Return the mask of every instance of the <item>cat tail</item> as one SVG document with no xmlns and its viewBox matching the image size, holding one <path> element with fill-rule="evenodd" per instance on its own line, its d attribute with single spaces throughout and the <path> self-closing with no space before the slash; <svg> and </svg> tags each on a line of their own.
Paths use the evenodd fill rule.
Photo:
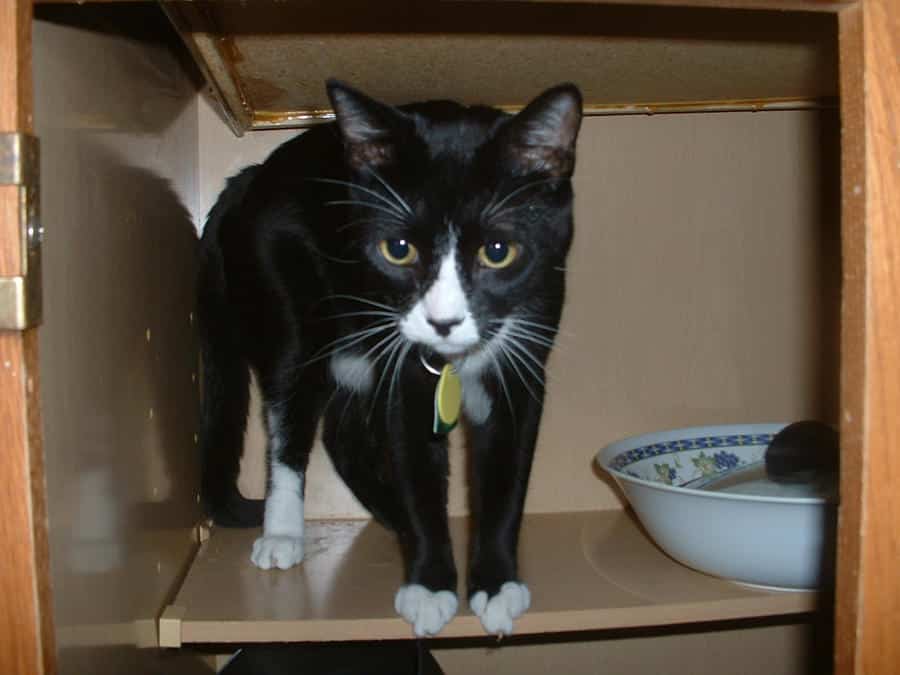
<svg viewBox="0 0 900 675">
<path fill-rule="evenodd" d="M 224 263 L 219 241 L 219 234 L 222 224 L 242 201 L 259 166 L 251 166 L 230 179 L 208 216 L 201 243 L 200 275 L 198 281 L 198 313 L 201 355 L 203 367 L 203 390 L 200 438 L 202 475 L 201 495 L 206 512 L 218 525 L 228 527 L 253 527 L 263 524 L 264 500 L 250 500 L 241 495 L 237 485 L 248 413 L 250 376 L 249 365 L 227 302 Z"/>
</svg>

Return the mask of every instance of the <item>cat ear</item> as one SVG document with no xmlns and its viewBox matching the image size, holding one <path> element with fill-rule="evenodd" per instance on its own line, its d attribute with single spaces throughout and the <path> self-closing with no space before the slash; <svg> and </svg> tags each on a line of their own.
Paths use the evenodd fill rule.
<svg viewBox="0 0 900 675">
<path fill-rule="evenodd" d="M 334 79 L 329 79 L 326 84 L 327 92 L 336 116 L 338 126 L 344 140 L 348 162 L 353 168 L 361 169 L 366 166 L 377 167 L 393 162 L 396 154 L 397 135 L 404 129 L 409 128 L 410 119 L 399 110 L 377 101 L 344 83 Z"/>
<path fill-rule="evenodd" d="M 524 174 L 542 172 L 553 176 L 568 177 L 573 173 L 575 157 L 575 145 L 582 117 L 582 98 L 579 89 L 574 84 L 563 84 L 545 91 L 508 122 L 504 129 L 502 140 L 507 158 L 515 172 Z"/>
</svg>

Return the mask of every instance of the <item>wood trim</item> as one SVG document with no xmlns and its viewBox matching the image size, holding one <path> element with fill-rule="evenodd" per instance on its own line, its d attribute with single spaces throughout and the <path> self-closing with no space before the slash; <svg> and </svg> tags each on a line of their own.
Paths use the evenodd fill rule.
<svg viewBox="0 0 900 675">
<path fill-rule="evenodd" d="M 842 185 L 842 248 L 841 421 L 842 458 L 841 493 L 842 502 L 839 512 L 835 621 L 835 674 L 848 675 L 857 672 L 855 665 L 857 611 L 860 599 L 860 544 L 862 491 L 863 425 L 865 366 L 865 300 L 866 247 L 864 202 L 861 196 L 865 182 L 864 108 L 862 44 L 862 10 L 856 7 L 839 14 Z"/>
<path fill-rule="evenodd" d="M 844 269 L 842 395 L 842 501 L 839 530 L 835 668 L 837 675 L 900 673 L 900 644 L 896 639 L 896 625 L 900 617 L 900 577 L 896 572 L 900 548 L 900 497 L 895 486 L 900 482 L 900 464 L 893 459 L 900 440 L 900 278 L 896 271 L 900 262 L 900 230 L 896 216 L 900 211 L 900 114 L 900 7 L 892 0 L 869 0 L 840 14 L 842 124 L 843 260 Z"/>
<path fill-rule="evenodd" d="M 251 112 L 240 86 L 240 81 L 228 64 L 228 59 L 224 58 L 221 49 L 226 48 L 231 43 L 221 36 L 208 9 L 183 3 L 175 3 L 170 0 L 160 0 L 163 10 L 193 57 L 195 63 L 201 71 L 213 100 L 231 130 L 239 137 L 251 128 Z M 202 26 L 207 28 L 209 32 L 191 31 L 192 26 Z"/>
<path fill-rule="evenodd" d="M 854 0 L 616 0 L 612 3 L 608 0 L 526 0 L 530 2 L 557 3 L 585 3 L 653 6 L 717 8 L 726 9 L 740 9 L 821 12 L 837 12 L 853 4 Z M 510 0 L 480 0 L 486 2 L 501 2 Z M 447 2 L 453 2 L 459 0 L 441 0 Z M 58 0 L 42 0 L 52 2 Z"/>
<path fill-rule="evenodd" d="M 31 132 L 33 127 L 31 108 L 32 94 L 31 61 L 31 30 L 32 10 L 31 3 L 27 0 L 7 0 L 0 4 L 0 42 L 3 46 L 0 62 L 0 89 L 4 94 L 0 99 L 0 131 L 18 131 Z"/>
<path fill-rule="evenodd" d="M 55 671 L 55 649 L 52 620 L 43 458 L 39 413 L 37 331 L 0 332 L 0 492 L 0 548 L 5 554 L 0 580 L 0 633 L 3 637 L 3 648 L 0 652 L 0 673 L 49 675 Z M 3 0 L 0 8 L 0 131 L 33 131 L 32 104 L 31 49 L 32 5 L 31 0 Z M 3 185 L 0 189 L 0 276 L 21 274 L 19 187 Z"/>
<path fill-rule="evenodd" d="M 43 452 L 41 442 L 37 372 L 37 332 L 32 330 L 24 333 L 0 332 L 0 486 L 0 514 L 0 546 L 4 552 L 4 562 L 0 579 L 0 633 L 4 639 L 4 646 L 0 653 L 0 672 L 45 675 L 55 672 L 55 650 L 52 625 L 46 506 L 44 494 Z"/>
<path fill-rule="evenodd" d="M 27 0 L 6 0 L 0 3 L 0 93 L 0 132 L 24 131 L 31 132 L 33 125 L 31 110 L 32 90 L 31 65 L 31 3 Z M 21 256 L 18 232 L 19 188 L 14 186 L 0 186 L 0 276 L 15 276 L 21 274 Z"/>
<path fill-rule="evenodd" d="M 615 0 L 615 4 L 607 0 L 526 0 L 532 2 L 583 3 L 659 6 L 705 7 L 739 9 L 798 11 L 812 11 L 837 12 L 851 4 L 854 0 Z M 60 4 L 73 3 L 82 4 L 86 2 L 101 3 L 117 2 L 115 3 L 145 1 L 147 0 L 34 0 L 38 4 Z M 221 2 L 234 2 L 247 0 L 217 0 Z M 481 0 L 487 2 L 509 0 Z M 457 0 L 441 0 L 449 3 Z"/>
</svg>

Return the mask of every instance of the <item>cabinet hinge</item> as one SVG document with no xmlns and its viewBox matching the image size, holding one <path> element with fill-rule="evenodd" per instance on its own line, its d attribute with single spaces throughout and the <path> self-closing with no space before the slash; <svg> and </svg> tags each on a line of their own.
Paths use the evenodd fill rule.
<svg viewBox="0 0 900 675">
<path fill-rule="evenodd" d="M 21 253 L 20 276 L 0 277 L 0 330 L 22 330 L 38 325 L 42 316 L 41 248 L 43 232 L 39 216 L 39 146 L 37 138 L 23 133 L 0 133 L 0 185 L 18 186 L 19 249 Z"/>
</svg>

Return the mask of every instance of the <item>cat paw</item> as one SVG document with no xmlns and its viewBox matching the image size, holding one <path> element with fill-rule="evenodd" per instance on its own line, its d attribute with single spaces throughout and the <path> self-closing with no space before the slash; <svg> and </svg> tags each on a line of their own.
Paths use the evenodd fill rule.
<svg viewBox="0 0 900 675">
<path fill-rule="evenodd" d="M 251 558 L 252 563 L 261 569 L 268 570 L 276 567 L 283 570 L 287 569 L 301 562 L 304 556 L 303 537 L 265 535 L 254 542 Z"/>
<path fill-rule="evenodd" d="M 513 620 L 521 616 L 530 606 L 531 599 L 529 589 L 523 584 L 511 581 L 503 584 L 498 593 L 489 599 L 486 591 L 479 591 L 473 594 L 469 601 L 470 608 L 480 619 L 483 626 L 488 633 L 503 636 L 513 634 Z"/>
<path fill-rule="evenodd" d="M 418 584 L 404 585 L 399 589 L 395 597 L 395 609 L 404 619 L 412 625 L 416 636 L 423 637 L 436 635 L 450 620 L 456 613 L 458 606 L 456 594 L 450 591 L 443 591 L 433 592 Z"/>
</svg>

